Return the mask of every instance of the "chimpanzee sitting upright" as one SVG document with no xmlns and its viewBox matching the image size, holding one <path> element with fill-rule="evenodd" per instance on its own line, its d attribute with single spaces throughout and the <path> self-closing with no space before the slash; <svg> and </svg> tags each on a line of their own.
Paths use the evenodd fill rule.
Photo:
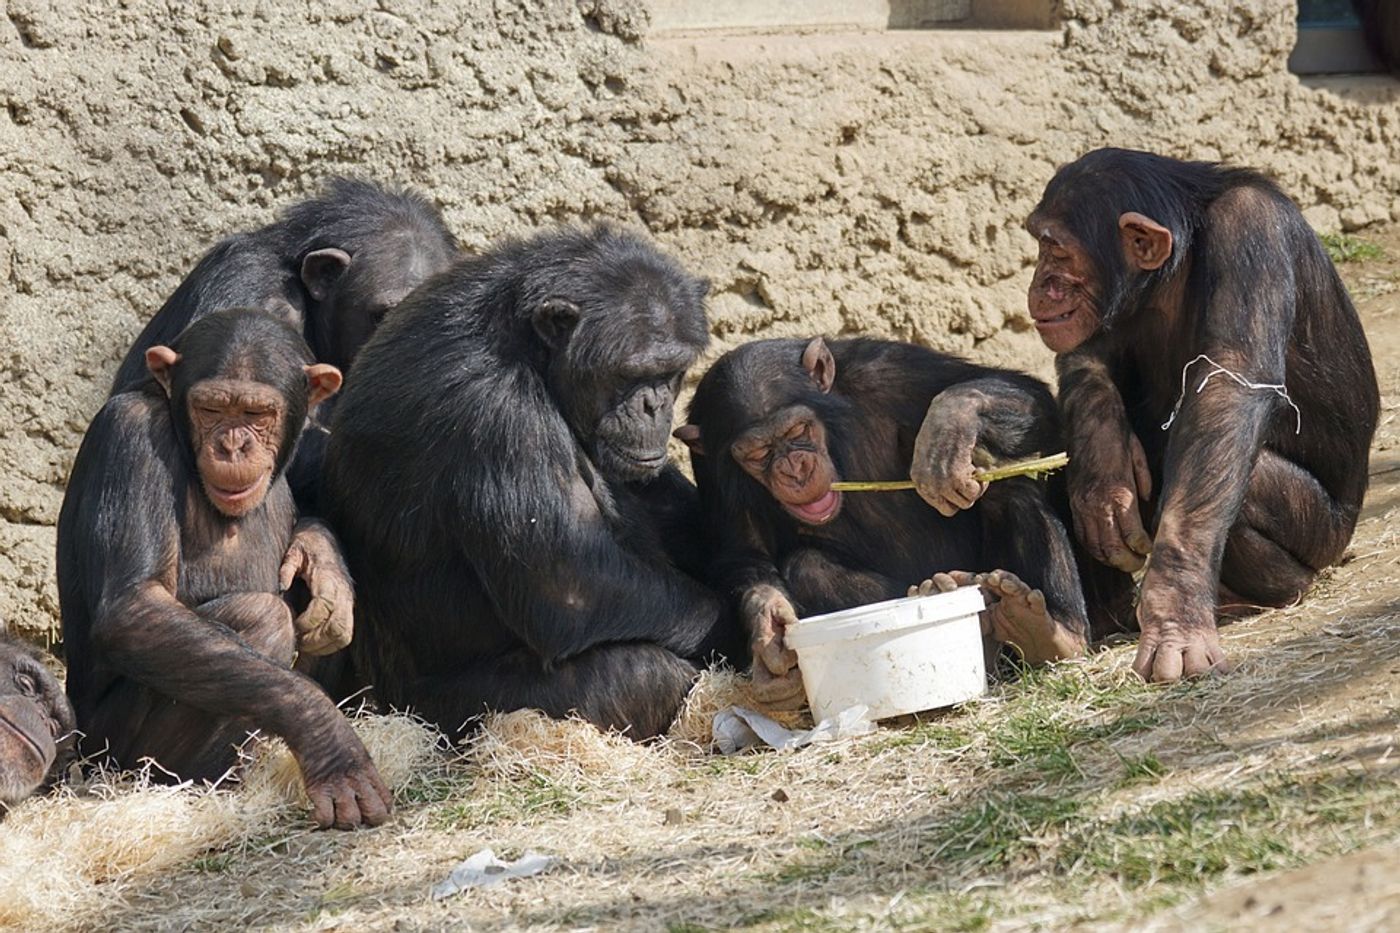
<svg viewBox="0 0 1400 933">
<path fill-rule="evenodd" d="M 754 677 L 764 699 L 778 706 L 801 693 L 793 654 L 785 649 L 782 634 L 796 614 L 816 614 L 900 596 L 926 578 L 940 589 L 978 581 L 992 602 L 985 619 L 994 640 L 1015 644 L 1031 663 L 1083 653 L 1088 625 L 1067 531 L 1049 507 L 1043 486 L 1025 477 L 981 484 L 974 479 L 974 458 L 1016 459 L 1051 451 L 1059 444 L 1054 401 L 1045 385 L 1026 375 L 984 367 L 913 345 L 866 339 L 826 340 L 763 339 L 728 352 L 703 376 L 689 410 L 691 422 L 675 432 L 689 447 L 715 553 L 715 574 L 734 601 L 752 639 Z M 912 475 L 921 491 L 846 495 L 830 487 L 837 479 L 884 480 Z"/>
<path fill-rule="evenodd" d="M 1135 613 L 1141 632 L 1135 668 L 1142 677 L 1165 682 L 1227 666 L 1216 630 L 1216 604 L 1289 605 L 1305 593 L 1318 570 L 1338 561 L 1350 539 L 1367 484 L 1368 449 L 1379 415 L 1378 387 L 1366 340 L 1347 292 L 1313 231 L 1289 198 L 1256 171 L 1105 148 L 1058 170 L 1026 225 L 1041 246 L 1027 303 L 1043 341 L 1055 352 L 1071 459 L 1068 481 L 1077 532 L 1092 557 L 1123 572 L 1083 567 L 1091 604 L 1128 606 L 1133 572 L 1151 555 Z M 1131 624 L 1131 610 L 1120 608 L 1120 624 Z"/>
<path fill-rule="evenodd" d="M 696 663 L 726 645 L 736 632 L 719 599 L 682 570 L 699 562 L 694 490 L 666 458 L 674 398 L 684 373 L 709 340 L 702 301 L 707 287 L 637 237 L 604 228 L 589 232 L 566 230 L 502 245 L 417 289 L 365 346 L 333 423 L 323 482 L 328 514 L 340 533 L 359 588 L 354 653 L 387 703 L 411 708 L 454 734 L 485 711 L 534 707 L 556 717 L 575 712 L 602 728 L 626 729 L 634 739 L 653 736 L 667 728 L 696 673 Z"/>
<path fill-rule="evenodd" d="M 72 710 L 62 686 L 43 664 L 34 651 L 9 638 L 0 624 L 0 820 L 10 807 L 27 797 L 45 781 L 51 779 L 72 746 L 74 719 Z"/>
<path fill-rule="evenodd" d="M 256 728 L 285 738 L 299 764 L 318 823 L 345 827 L 384 820 L 391 800 L 363 746 L 329 698 L 310 680 L 290 669 L 296 652 L 334 650 L 344 643 L 320 644 L 282 600 L 296 512 L 282 469 L 291 457 L 309 409 L 340 387 L 339 371 L 313 361 L 305 342 L 288 324 L 261 311 L 235 310 L 207 315 L 184 330 L 171 345 L 148 348 L 147 363 L 154 378 L 138 390 L 117 394 L 98 412 L 78 452 L 58 523 L 58 582 L 69 689 L 86 755 L 103 753 L 124 768 L 152 758 L 163 772 L 185 779 L 216 779 L 237 764 L 237 745 Z"/>
</svg>

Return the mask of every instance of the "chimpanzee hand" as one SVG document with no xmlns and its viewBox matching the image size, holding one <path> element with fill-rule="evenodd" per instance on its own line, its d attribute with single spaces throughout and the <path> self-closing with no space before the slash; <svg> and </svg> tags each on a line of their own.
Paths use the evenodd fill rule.
<svg viewBox="0 0 1400 933">
<path fill-rule="evenodd" d="M 1138 500 L 1146 501 L 1152 493 L 1152 477 L 1141 442 L 1127 425 L 1110 422 L 1081 427 L 1068 475 L 1068 483 L 1073 519 L 1077 535 L 1091 556 L 1101 562 L 1130 573 L 1141 569 L 1153 544 L 1142 523 Z"/>
<path fill-rule="evenodd" d="M 1168 683 L 1212 673 L 1227 673 L 1231 667 L 1221 646 L 1216 625 L 1213 597 L 1193 596 L 1156 571 L 1155 558 L 1144 579 L 1137 609 L 1137 617 L 1140 629 L 1139 645 L 1133 668 L 1145 681 Z"/>
<path fill-rule="evenodd" d="M 393 809 L 392 797 L 363 745 L 337 711 L 337 720 L 327 743 L 328 751 L 297 755 L 315 822 L 322 828 L 352 829 L 361 825 L 378 826 L 387 820 Z"/>
<path fill-rule="evenodd" d="M 285 592 L 298 577 L 306 583 L 311 597 L 306 609 L 294 620 L 298 652 L 307 655 L 327 655 L 348 645 L 353 635 L 353 584 L 333 533 L 322 521 L 309 519 L 299 522 L 280 570 L 280 586 Z"/>
<path fill-rule="evenodd" d="M 946 391 L 931 402 L 916 439 L 910 475 L 920 496 L 944 516 L 949 518 L 960 510 L 969 508 L 985 491 L 988 484 L 974 479 L 973 452 L 978 440 L 979 417 L 966 400 Z"/>
<path fill-rule="evenodd" d="M 744 595 L 741 606 L 741 617 L 751 637 L 753 690 L 754 698 L 772 709 L 798 709 L 805 703 L 805 694 L 795 652 L 785 646 L 784 634 L 787 626 L 797 621 L 795 611 L 788 599 L 776 587 L 761 585 L 752 588 Z"/>
</svg>

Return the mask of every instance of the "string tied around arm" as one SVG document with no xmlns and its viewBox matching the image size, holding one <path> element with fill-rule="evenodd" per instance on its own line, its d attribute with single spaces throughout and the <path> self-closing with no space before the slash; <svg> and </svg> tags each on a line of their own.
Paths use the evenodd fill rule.
<svg viewBox="0 0 1400 933">
<path fill-rule="evenodd" d="M 1161 426 L 1162 431 L 1169 429 L 1178 416 L 1186 396 L 1187 386 L 1187 371 L 1196 363 L 1204 361 L 1215 367 L 1208 372 L 1197 386 L 1195 393 L 1199 394 L 1216 375 L 1224 375 L 1246 389 L 1272 391 L 1282 399 L 1293 409 L 1296 419 L 1295 434 L 1301 433 L 1301 411 L 1291 398 L 1285 385 L 1252 382 L 1240 374 L 1222 365 L 1203 353 L 1188 362 L 1182 369 L 1182 382 L 1181 391 L 1168 419 Z"/>
</svg>

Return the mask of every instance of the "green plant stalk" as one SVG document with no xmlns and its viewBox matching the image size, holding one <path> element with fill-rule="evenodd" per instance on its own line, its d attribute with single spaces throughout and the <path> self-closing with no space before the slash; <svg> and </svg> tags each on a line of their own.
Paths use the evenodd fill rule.
<svg viewBox="0 0 1400 933">
<path fill-rule="evenodd" d="M 1068 455 L 1063 452 L 1029 460 L 1013 462 L 975 472 L 973 477 L 980 482 L 991 482 L 1018 476 L 1030 476 L 1035 478 L 1066 466 L 1069 461 Z M 896 480 L 892 481 L 838 481 L 831 484 L 831 490 L 846 492 L 877 492 L 911 490 L 916 487 L 912 480 Z"/>
</svg>

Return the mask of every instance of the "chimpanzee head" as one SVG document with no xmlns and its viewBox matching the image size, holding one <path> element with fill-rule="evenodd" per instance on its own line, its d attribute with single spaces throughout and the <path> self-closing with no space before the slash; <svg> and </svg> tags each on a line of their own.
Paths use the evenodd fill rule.
<svg viewBox="0 0 1400 933">
<path fill-rule="evenodd" d="M 703 301 L 709 284 L 686 273 L 679 265 L 636 236 L 602 227 L 591 231 L 564 231 L 535 242 L 532 252 L 543 257 L 525 272 L 518 297 L 544 359 L 544 374 L 553 399 L 574 433 L 605 477 L 622 482 L 654 478 L 665 466 L 674 405 L 684 374 L 709 340 Z"/>
<path fill-rule="evenodd" d="M 1039 244 L 1039 260 L 1028 295 L 1029 312 L 1044 343 L 1056 353 L 1070 352 L 1102 328 L 1111 328 L 1120 316 L 1134 312 L 1161 284 L 1173 278 L 1179 270 L 1190 238 L 1195 196 L 1183 167 L 1199 166 L 1130 150 L 1099 149 L 1058 170 L 1025 226 Z"/>
<path fill-rule="evenodd" d="M 322 196 L 292 206 L 281 220 L 291 241 L 287 251 L 299 258 L 301 280 L 310 299 L 305 331 L 317 359 L 347 372 L 355 355 L 388 312 L 421 283 L 450 266 L 457 253 L 457 244 L 434 206 L 416 193 L 387 190 L 362 179 L 332 178 Z"/>
<path fill-rule="evenodd" d="M 36 652 L 12 640 L 0 630 L 0 818 L 4 809 L 29 796 L 50 774 L 73 746 L 74 714 L 61 685 L 40 660 Z"/>
<path fill-rule="evenodd" d="M 271 485 L 289 461 L 309 409 L 338 391 L 342 374 L 329 364 L 315 362 L 303 338 L 286 322 L 263 311 L 240 309 L 217 312 L 193 322 L 168 346 L 154 346 L 146 352 L 147 366 L 170 398 L 172 420 L 180 441 L 190 450 L 207 499 L 223 515 L 236 519 L 258 508 Z"/>
<path fill-rule="evenodd" d="M 798 522 L 813 526 L 831 523 L 842 509 L 842 494 L 830 487 L 840 476 L 828 436 L 845 417 L 843 400 L 832 390 L 836 376 L 836 362 L 825 341 L 819 336 L 809 341 L 778 339 L 755 341 L 724 354 L 702 378 L 689 409 L 690 422 L 674 433 L 691 448 L 697 481 L 703 489 L 713 483 L 722 490 L 721 501 L 753 501 L 753 493 L 761 490 Z"/>
</svg>

